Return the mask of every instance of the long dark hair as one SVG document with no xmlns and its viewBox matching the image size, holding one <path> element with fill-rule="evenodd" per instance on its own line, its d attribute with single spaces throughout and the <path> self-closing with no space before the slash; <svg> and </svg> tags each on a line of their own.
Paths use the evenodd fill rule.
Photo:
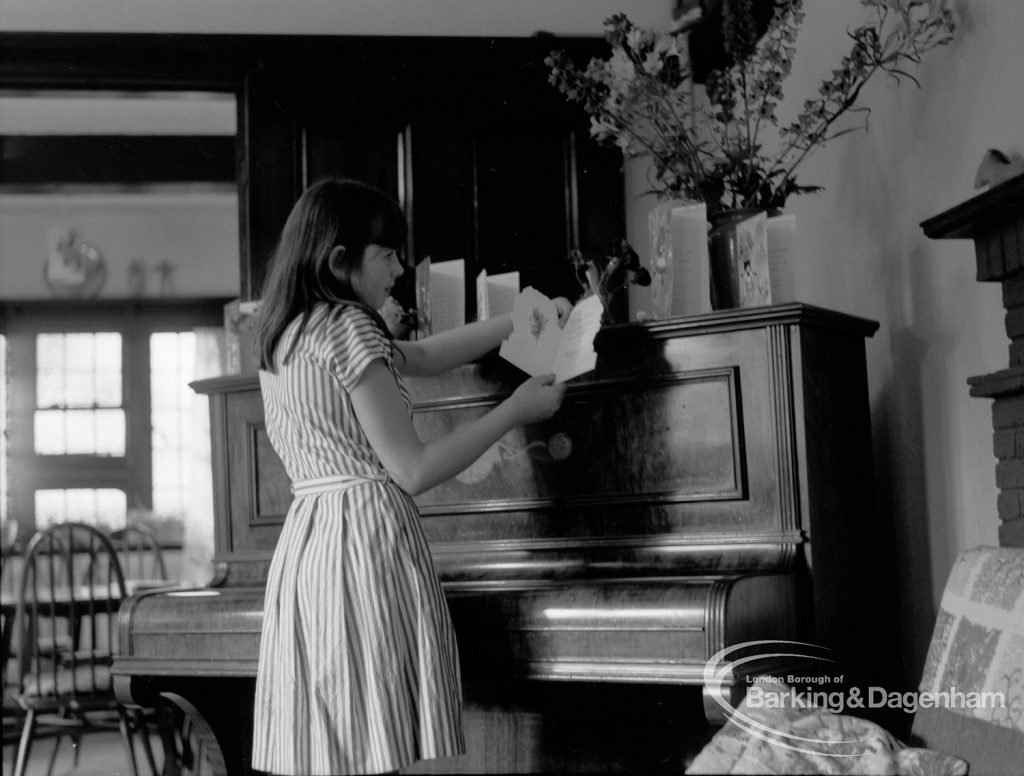
<svg viewBox="0 0 1024 776">
<path fill-rule="evenodd" d="M 283 228 L 265 284 L 256 324 L 256 349 L 260 369 L 275 371 L 275 350 L 286 328 L 296 317 L 301 316 L 300 333 L 316 303 L 321 302 L 359 307 L 367 311 L 388 339 L 392 337 L 379 313 L 360 301 L 352 286 L 351 275 L 358 266 L 366 247 L 371 243 L 398 250 L 405 240 L 407 223 L 400 206 L 383 191 L 355 180 L 331 178 L 318 181 L 309 187 L 296 202 Z M 336 246 L 345 246 L 340 259 L 332 264 L 329 257 Z M 282 364 L 287 361 L 297 341 L 297 336 L 288 351 L 280 360 Z"/>
</svg>

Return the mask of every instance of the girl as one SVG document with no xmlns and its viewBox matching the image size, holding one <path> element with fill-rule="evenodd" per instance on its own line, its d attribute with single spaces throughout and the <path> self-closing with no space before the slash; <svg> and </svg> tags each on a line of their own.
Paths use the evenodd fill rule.
<svg viewBox="0 0 1024 776">
<path fill-rule="evenodd" d="M 404 269 L 396 253 L 407 231 L 400 207 L 380 190 L 352 181 L 327 179 L 307 189 L 286 221 L 265 287 L 256 336 L 267 431 L 291 478 L 294 495 L 268 574 L 256 694 L 252 767 L 280 774 L 376 773 L 400 769 L 419 759 L 451 756 L 464 752 L 458 654 L 447 607 L 411 497 L 463 471 L 512 427 L 552 417 L 560 405 L 565 388 L 550 375 L 528 379 L 504 402 L 479 419 L 439 439 L 420 441 L 411 419 L 409 397 L 400 374 L 433 375 L 479 357 L 498 346 L 513 328 L 508 315 L 414 342 L 394 342 L 378 313 Z M 567 314 L 569 301 L 559 299 L 559 310 Z"/>
</svg>

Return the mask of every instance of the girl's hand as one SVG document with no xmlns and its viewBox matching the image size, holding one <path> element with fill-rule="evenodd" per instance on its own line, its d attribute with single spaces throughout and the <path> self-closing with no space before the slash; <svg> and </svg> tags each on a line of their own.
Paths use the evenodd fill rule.
<svg viewBox="0 0 1024 776">
<path fill-rule="evenodd" d="M 565 383 L 554 383 L 554 374 L 547 374 L 529 378 L 520 385 L 509 399 L 516 404 L 517 415 L 520 424 L 527 424 L 547 419 L 553 416 L 561 405 L 565 390 Z"/>
<path fill-rule="evenodd" d="M 556 307 L 558 315 L 558 324 L 560 328 L 564 328 L 565 324 L 574 305 L 565 297 L 557 297 L 552 300 Z"/>
</svg>

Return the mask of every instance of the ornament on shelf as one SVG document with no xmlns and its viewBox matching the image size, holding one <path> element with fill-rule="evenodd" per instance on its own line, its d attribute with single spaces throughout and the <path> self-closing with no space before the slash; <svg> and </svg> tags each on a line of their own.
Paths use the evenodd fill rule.
<svg viewBox="0 0 1024 776">
<path fill-rule="evenodd" d="M 159 276 L 159 296 L 166 297 L 174 296 L 175 292 L 174 276 L 175 265 L 164 257 L 155 267 Z"/>
<path fill-rule="evenodd" d="M 995 148 L 987 150 L 977 171 L 973 188 L 978 189 L 988 186 L 995 186 L 1011 178 L 1024 173 L 1024 159 L 1018 154 L 1006 154 Z"/>
<path fill-rule="evenodd" d="M 146 285 L 146 268 L 143 259 L 139 258 L 134 258 L 130 260 L 128 270 L 128 283 L 129 293 L 135 297 L 140 297 L 145 295 Z"/>
<path fill-rule="evenodd" d="M 106 267 L 102 254 L 93 246 L 84 242 L 77 242 L 75 232 L 67 227 L 53 227 L 47 233 L 48 253 L 43 272 L 44 281 L 51 292 L 57 297 L 89 299 L 96 296 L 104 284 L 106 277 Z"/>
</svg>

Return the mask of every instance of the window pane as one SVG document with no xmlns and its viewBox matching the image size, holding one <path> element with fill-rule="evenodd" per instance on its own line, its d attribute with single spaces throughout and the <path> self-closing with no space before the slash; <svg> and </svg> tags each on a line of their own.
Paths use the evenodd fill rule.
<svg viewBox="0 0 1024 776">
<path fill-rule="evenodd" d="M 93 412 L 88 410 L 77 410 L 75 411 L 65 411 L 65 425 L 67 432 L 67 452 L 73 454 L 90 453 L 96 451 L 95 428 Z"/>
<path fill-rule="evenodd" d="M 39 334 L 37 338 L 37 352 L 36 356 L 37 370 L 41 373 L 62 373 L 64 366 L 64 352 L 63 348 L 64 338 L 63 334 Z"/>
<path fill-rule="evenodd" d="M 44 410 L 35 412 L 34 427 L 35 453 L 43 455 L 60 455 L 67 453 L 67 435 L 64 420 L 65 413 L 60 410 Z"/>
<path fill-rule="evenodd" d="M 107 407 L 120 407 L 122 403 L 121 399 L 122 379 L 120 369 L 114 372 L 101 371 L 96 374 L 94 395 L 98 397 L 97 405 Z"/>
<path fill-rule="evenodd" d="M 195 376 L 195 335 L 191 332 L 154 333 L 150 338 L 153 486 L 153 510 L 158 518 L 182 517 L 191 497 L 188 488 L 189 474 L 193 453 L 193 413 L 205 411 L 205 397 L 197 396 L 187 385 Z"/>
<path fill-rule="evenodd" d="M 122 403 L 122 343 L 120 334 L 107 332 L 95 334 L 96 355 L 93 381 L 95 388 L 95 402 L 98 406 L 109 407 L 120 407 Z"/>
<path fill-rule="evenodd" d="M 94 333 L 40 334 L 36 338 L 37 378 L 37 408 L 64 407 L 90 408 L 95 406 L 120 407 L 122 402 L 121 380 L 122 374 L 121 335 L 115 332 Z"/>
<path fill-rule="evenodd" d="M 121 357 L 122 351 L 121 334 L 114 332 L 101 332 L 95 334 L 96 359 L 96 363 L 115 369 L 119 374 L 121 366 Z"/>
<path fill-rule="evenodd" d="M 63 396 L 56 406 L 87 408 L 95 404 L 96 390 L 90 373 L 69 372 L 61 376 L 64 382 Z"/>
<path fill-rule="evenodd" d="M 172 451 L 177 452 L 181 450 L 183 442 L 183 433 L 188 430 L 182 427 L 183 421 L 182 412 L 175 408 L 170 410 L 153 410 L 152 419 L 154 457 L 158 451 Z"/>
<path fill-rule="evenodd" d="M 35 492 L 36 527 L 41 529 L 54 524 L 70 521 L 77 521 L 112 529 L 125 526 L 127 507 L 126 495 L 123 491 L 115 489 L 65 489 L 63 490 L 39 490 Z"/>
<path fill-rule="evenodd" d="M 97 410 L 92 413 L 96 427 L 95 436 L 95 453 L 99 455 L 121 456 L 125 454 L 126 425 L 125 412 L 121 410 Z"/>
<path fill-rule="evenodd" d="M 157 372 L 154 369 L 151 374 L 151 406 L 156 409 L 172 408 L 176 406 L 180 392 L 178 386 L 170 380 L 164 379 L 156 379 Z"/>
<path fill-rule="evenodd" d="M 125 455 L 125 443 L 126 431 L 124 410 L 40 410 L 35 413 L 35 453 L 42 455 L 82 454 L 120 456 Z"/>
<path fill-rule="evenodd" d="M 59 334 L 42 334 L 37 337 L 36 357 L 37 365 L 37 407 L 44 408 L 61 406 L 65 405 L 64 348 L 64 336 Z"/>
<path fill-rule="evenodd" d="M 8 398 L 7 345 L 6 337 L 0 333 L 0 511 L 8 520 L 11 513 L 9 508 L 7 438 Z M 4 549 L 9 538 L 7 525 L 5 522 L 3 535 Z"/>
<path fill-rule="evenodd" d="M 95 359 L 94 339 L 96 335 L 91 333 L 69 333 L 64 335 L 65 359 L 65 368 L 68 374 L 90 374 L 93 368 Z"/>
<path fill-rule="evenodd" d="M 40 333 L 36 338 L 37 376 L 37 410 L 35 418 L 35 449 L 38 454 L 51 455 L 74 454 L 124 455 L 126 426 L 122 402 L 122 337 L 115 332 Z"/>
</svg>

